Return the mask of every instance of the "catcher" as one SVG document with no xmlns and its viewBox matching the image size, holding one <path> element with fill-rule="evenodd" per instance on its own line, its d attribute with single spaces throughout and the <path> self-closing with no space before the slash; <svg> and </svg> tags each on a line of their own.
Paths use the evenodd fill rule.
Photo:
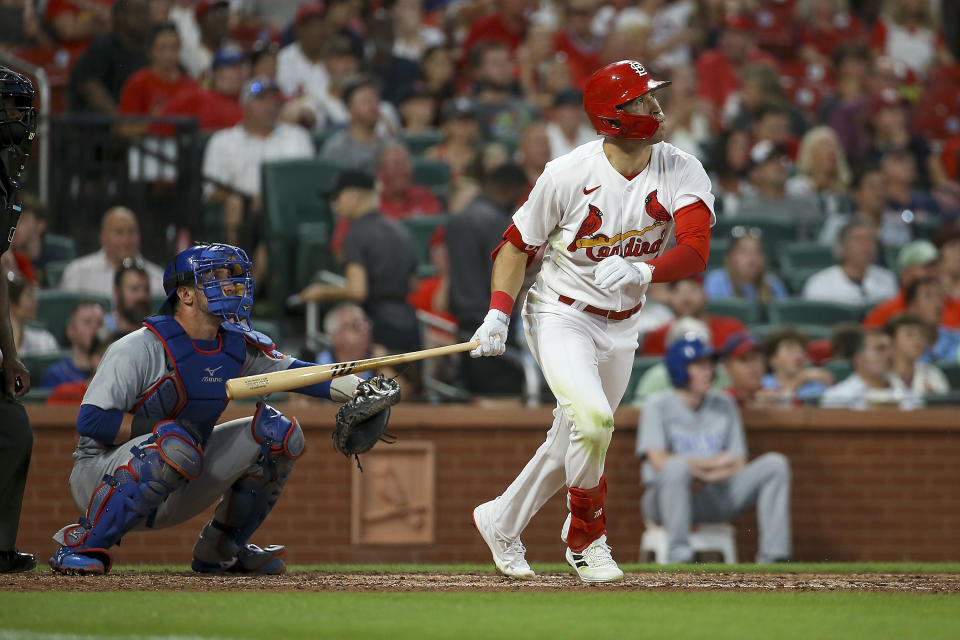
<svg viewBox="0 0 960 640">
<path fill-rule="evenodd" d="M 261 548 L 248 542 L 279 498 L 297 460 L 304 453 L 305 439 L 299 424 L 261 401 L 252 417 L 216 424 L 227 403 L 225 384 L 228 378 L 312 365 L 278 353 L 271 339 L 251 328 L 249 321 L 254 292 L 250 261 L 243 250 L 226 244 L 197 245 L 183 251 L 165 268 L 164 287 L 168 296 L 158 315 L 145 320 L 144 327 L 118 340 L 108 349 L 84 397 L 77 420 L 79 438 L 70 484 L 73 501 L 85 515 L 53 536 L 61 546 L 49 561 L 55 572 L 78 574 L 104 574 L 111 568 L 110 548 L 132 529 L 162 529 L 190 519 L 219 499 L 212 518 L 203 528 L 193 549 L 193 571 L 277 574 L 285 572 L 284 546 L 272 545 Z M 355 376 L 346 376 L 297 390 L 342 403 L 335 440 L 346 455 L 367 450 L 384 434 L 390 407 L 401 399 L 397 383 L 378 377 L 366 382 Z"/>
</svg>

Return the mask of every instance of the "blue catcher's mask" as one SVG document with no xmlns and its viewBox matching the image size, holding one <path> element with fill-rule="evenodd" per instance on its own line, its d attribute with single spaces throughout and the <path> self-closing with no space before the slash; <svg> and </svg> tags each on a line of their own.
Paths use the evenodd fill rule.
<svg viewBox="0 0 960 640">
<path fill-rule="evenodd" d="M 164 289 L 168 296 L 160 311 L 161 315 L 172 315 L 179 285 L 194 286 L 204 293 L 211 313 L 228 321 L 235 321 L 242 326 L 249 326 L 249 319 L 254 300 L 255 283 L 251 275 L 252 263 L 245 252 L 238 247 L 220 243 L 205 245 L 197 245 L 180 252 L 172 262 L 167 265 L 164 275 Z"/>
</svg>

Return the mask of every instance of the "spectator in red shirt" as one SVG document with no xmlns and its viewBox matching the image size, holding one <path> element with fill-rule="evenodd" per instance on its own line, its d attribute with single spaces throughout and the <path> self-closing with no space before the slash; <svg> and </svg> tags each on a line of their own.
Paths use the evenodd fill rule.
<svg viewBox="0 0 960 640">
<path fill-rule="evenodd" d="M 838 0 L 813 0 L 812 2 L 802 3 L 798 8 L 798 18 L 800 18 L 800 58 L 811 63 L 829 64 L 830 58 L 839 46 L 856 42 L 866 42 L 866 34 L 863 25 L 855 13 L 842 6 Z"/>
<path fill-rule="evenodd" d="M 60 44 L 76 55 L 84 50 L 92 40 L 109 33 L 111 24 L 111 6 L 114 0 L 49 0 L 46 6 L 46 20 Z"/>
<path fill-rule="evenodd" d="M 905 292 L 910 285 L 918 280 L 936 277 L 938 273 L 939 253 L 934 245 L 926 240 L 916 240 L 905 245 L 899 252 L 897 260 L 897 266 L 899 273 L 900 289 L 897 296 L 881 303 L 872 309 L 867 315 L 862 324 L 866 328 L 882 329 L 888 320 L 906 310 L 906 299 Z M 944 312 L 945 318 L 947 309 L 945 305 Z"/>
<path fill-rule="evenodd" d="M 582 91 L 588 77 L 600 66 L 599 54 L 600 50 L 599 43 L 592 32 L 592 24 L 597 12 L 598 4 L 593 0 L 567 0 L 558 5 L 558 24 L 562 27 L 554 34 L 553 43 L 554 52 L 565 55 L 567 65 L 573 85 Z"/>
<path fill-rule="evenodd" d="M 940 252 L 939 277 L 946 296 L 945 312 L 942 321 L 942 325 L 953 328 L 960 328 L 960 228 L 954 227 L 944 228 L 934 236 L 934 241 Z"/>
<path fill-rule="evenodd" d="M 699 278 L 689 278 L 667 283 L 668 293 L 666 301 L 675 314 L 677 318 L 691 317 L 701 320 L 709 327 L 714 345 L 724 345 L 731 334 L 747 330 L 741 321 L 731 317 L 710 315 L 706 312 L 707 298 Z M 665 340 L 672 322 L 647 334 L 643 340 L 642 355 L 664 355 L 666 347 Z"/>
<path fill-rule="evenodd" d="M 384 217 L 396 220 L 403 220 L 414 217 L 440 214 L 443 210 L 442 204 L 426 186 L 414 184 L 412 180 L 413 170 L 410 154 L 402 144 L 388 143 L 381 149 L 376 170 L 376 177 L 379 184 L 379 208 Z"/>
<path fill-rule="evenodd" d="M 415 309 L 424 311 L 456 325 L 457 319 L 449 312 L 449 292 L 450 280 L 449 257 L 446 241 L 445 227 L 441 226 L 432 235 L 428 243 L 430 264 L 434 267 L 435 273 L 429 277 L 421 278 L 418 283 L 417 288 L 408 295 L 408 301 Z"/>
<path fill-rule="evenodd" d="M 499 41 L 505 43 L 512 54 L 522 42 L 528 25 L 527 12 L 533 8 L 533 0 L 498 0 L 496 11 L 474 21 L 463 44 L 462 51 L 461 66 L 465 66 L 470 57 L 475 46 L 484 41 Z"/>
<path fill-rule="evenodd" d="M 218 50 L 214 57 L 211 86 L 208 90 L 194 86 L 179 92 L 169 99 L 160 111 L 160 115 L 175 115 L 190 116 L 197 119 L 201 131 L 212 131 L 231 127 L 239 123 L 243 118 L 243 112 L 239 98 L 243 86 L 248 78 L 249 68 L 244 53 L 239 47 L 228 45 Z"/>
<path fill-rule="evenodd" d="M 180 37 L 173 22 L 154 26 L 148 39 L 150 66 L 135 72 L 127 81 L 121 94 L 118 110 L 119 114 L 132 115 L 158 115 L 165 104 L 172 96 L 180 92 L 196 88 L 196 83 L 182 71 L 179 64 L 180 52 Z"/>
<path fill-rule="evenodd" d="M 767 55 L 757 49 L 750 31 L 751 21 L 745 17 L 737 15 L 727 17 L 720 37 L 719 46 L 702 53 L 696 61 L 697 75 L 700 80 L 699 92 L 701 96 L 711 101 L 718 112 L 722 111 L 729 96 L 740 87 L 739 70 L 748 62 L 768 62 L 775 64 Z"/>
</svg>

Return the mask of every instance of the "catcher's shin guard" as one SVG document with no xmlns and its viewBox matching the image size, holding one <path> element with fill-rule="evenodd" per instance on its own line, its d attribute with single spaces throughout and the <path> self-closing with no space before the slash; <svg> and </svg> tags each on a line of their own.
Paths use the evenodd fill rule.
<svg viewBox="0 0 960 640">
<path fill-rule="evenodd" d="M 56 571 L 66 573 L 105 573 L 110 570 L 111 560 L 108 549 L 119 542 L 122 536 L 153 514 L 172 492 L 200 475 L 203 465 L 203 457 L 195 436 L 182 426 L 172 421 L 164 421 L 157 424 L 151 436 L 139 446 L 131 446 L 132 458 L 113 472 L 104 476 L 102 484 L 98 486 L 91 497 L 86 514 L 77 524 L 69 525 L 56 533 L 53 539 L 62 545 L 50 560 L 51 567 Z"/>
<path fill-rule="evenodd" d="M 263 522 L 279 498 L 297 460 L 304 452 L 304 439 L 302 431 L 296 420 L 291 421 L 270 406 L 261 403 L 252 422 L 253 436 L 263 449 L 258 463 L 261 468 L 241 476 L 230 488 L 216 508 L 213 518 L 204 527 L 194 547 L 193 570 L 203 572 L 282 573 L 286 568 L 281 558 L 284 552 L 284 546 L 271 545 L 263 549 L 248 543 L 253 533 Z"/>
</svg>

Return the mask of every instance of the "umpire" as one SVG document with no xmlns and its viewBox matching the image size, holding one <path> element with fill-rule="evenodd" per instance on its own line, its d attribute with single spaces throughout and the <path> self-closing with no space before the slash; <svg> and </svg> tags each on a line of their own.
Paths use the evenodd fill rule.
<svg viewBox="0 0 960 640">
<path fill-rule="evenodd" d="M 25 408 L 14 398 L 28 392 L 30 385 L 30 374 L 19 359 L 9 320 L 9 299 L 6 274 L 0 272 L 0 350 L 3 355 L 0 396 L 0 573 L 28 571 L 36 566 L 35 556 L 18 552 L 15 547 L 24 490 L 31 454 L 33 438 Z M 21 173 L 36 132 L 36 113 L 33 106 L 34 90 L 30 81 L 24 76 L 0 65 L 0 256 L 8 249 L 19 219 L 21 209 L 16 197 Z"/>
</svg>

